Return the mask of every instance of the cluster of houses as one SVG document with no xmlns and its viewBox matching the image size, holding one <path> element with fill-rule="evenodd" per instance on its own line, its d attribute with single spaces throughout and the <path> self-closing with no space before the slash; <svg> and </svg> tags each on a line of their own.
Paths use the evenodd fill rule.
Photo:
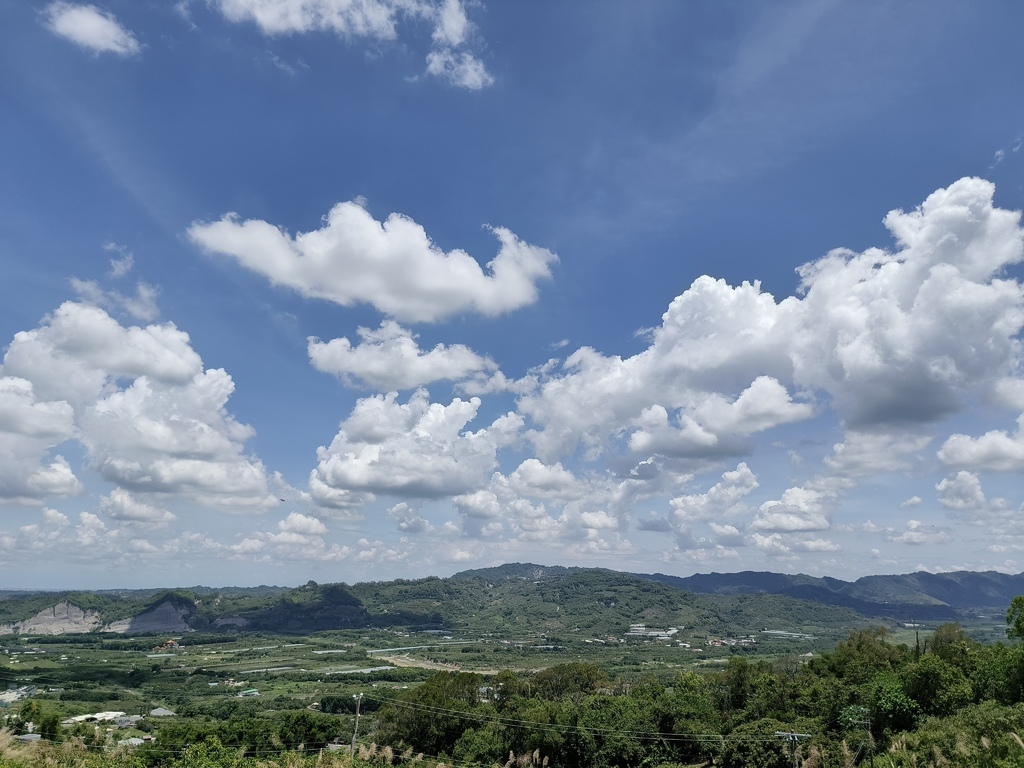
<svg viewBox="0 0 1024 768">
<path fill-rule="evenodd" d="M 704 652 L 704 648 L 694 647 L 690 643 L 682 641 L 678 637 L 681 628 L 671 627 L 664 629 L 648 627 L 644 624 L 637 623 L 629 625 L 629 629 L 621 637 L 609 636 L 605 638 L 594 638 L 583 641 L 590 644 L 613 645 L 631 642 L 657 643 L 673 644 L 682 649 L 696 653 Z M 755 634 L 742 638 L 713 638 L 707 640 L 707 645 L 711 647 L 753 646 L 757 642 Z"/>
<path fill-rule="evenodd" d="M 82 723 L 111 723 L 113 729 L 123 729 L 136 727 L 139 722 L 146 718 L 142 715 L 129 715 L 121 711 L 102 711 L 104 712 L 91 713 L 70 717 L 62 721 L 63 727 L 70 727 Z M 150 711 L 148 717 L 166 717 L 175 716 L 174 712 L 165 708 L 160 707 Z"/>
<path fill-rule="evenodd" d="M 721 647 L 726 647 L 741 646 L 748 647 L 756 644 L 756 640 L 754 636 L 749 636 L 741 639 L 731 638 L 713 639 L 708 641 L 708 646 Z"/>
<path fill-rule="evenodd" d="M 628 631 L 624 635 L 625 641 L 634 640 L 650 640 L 664 642 L 671 642 L 680 629 L 674 627 L 670 627 L 664 630 L 649 628 L 644 624 L 631 624 Z"/>
</svg>

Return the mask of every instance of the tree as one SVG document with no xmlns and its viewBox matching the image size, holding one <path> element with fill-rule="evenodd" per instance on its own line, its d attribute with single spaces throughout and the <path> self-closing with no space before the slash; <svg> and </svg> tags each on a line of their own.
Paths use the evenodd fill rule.
<svg viewBox="0 0 1024 768">
<path fill-rule="evenodd" d="M 39 727 L 38 731 L 43 739 L 53 742 L 59 741 L 61 734 L 61 724 L 60 719 L 55 712 L 48 712 L 40 718 Z"/>
<path fill-rule="evenodd" d="M 899 674 L 905 693 L 916 702 L 924 714 L 943 716 L 951 714 L 969 703 L 972 697 L 972 689 L 968 680 L 958 668 L 944 661 L 937 654 L 927 654 L 918 661 L 910 664 L 901 669 Z"/>
<path fill-rule="evenodd" d="M 936 628 L 932 635 L 930 642 L 930 650 L 944 661 L 956 667 L 967 676 L 971 676 L 974 670 L 975 656 L 978 644 L 967 637 L 959 623 L 946 623 Z"/>
<path fill-rule="evenodd" d="M 537 673 L 533 681 L 535 690 L 544 698 L 557 699 L 580 694 L 594 693 L 600 688 L 609 685 L 608 676 L 596 664 L 590 663 L 572 662 L 554 666 Z"/>
<path fill-rule="evenodd" d="M 758 721 L 742 725 L 736 728 L 725 738 L 722 750 L 721 765 L 725 768 L 788 768 L 792 764 L 788 751 L 789 744 L 775 734 L 788 731 L 790 727 L 783 723 L 772 719 L 763 719 Z"/>
<path fill-rule="evenodd" d="M 395 744 L 403 743 L 427 754 L 440 755 L 451 755 L 454 746 L 468 727 L 476 721 L 472 716 L 479 709 L 494 711 L 489 707 L 481 708 L 478 702 L 482 680 L 481 675 L 449 672 L 440 672 L 417 688 L 404 692 L 380 709 L 378 724 L 378 738 L 382 743 Z"/>
<path fill-rule="evenodd" d="M 917 703 L 907 695 L 900 681 L 894 673 L 882 672 L 877 675 L 871 683 L 871 709 L 874 715 L 873 719 L 881 728 L 891 733 L 899 731 L 911 730 L 915 724 L 919 710 Z"/>
<path fill-rule="evenodd" d="M 1006 614 L 1007 632 L 1007 636 L 1014 639 L 1024 640 L 1024 595 L 1017 595 L 1011 602 Z"/>
</svg>

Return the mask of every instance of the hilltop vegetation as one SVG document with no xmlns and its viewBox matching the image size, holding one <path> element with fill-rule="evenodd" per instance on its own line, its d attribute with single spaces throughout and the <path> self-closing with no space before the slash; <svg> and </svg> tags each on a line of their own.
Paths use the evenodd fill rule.
<svg viewBox="0 0 1024 768">
<path fill-rule="evenodd" d="M 851 582 L 833 578 L 746 571 L 732 574 L 699 574 L 685 578 L 652 573 L 643 577 L 696 593 L 729 595 L 770 593 L 810 600 L 824 604 L 848 607 L 866 616 L 886 616 L 908 621 L 915 619 L 949 621 L 985 611 L 1005 609 L 1014 596 L 1024 593 L 1024 574 L 1006 574 L 994 572 L 958 572 L 935 574 L 923 572 L 899 575 L 867 576 Z"/>
<path fill-rule="evenodd" d="M 478 634 L 604 636 L 620 634 L 629 624 L 642 623 L 658 627 L 696 627 L 714 634 L 746 633 L 765 627 L 799 630 L 828 628 L 844 631 L 864 623 L 863 618 L 852 610 L 775 595 L 702 596 L 634 575 L 598 569 L 542 569 L 537 566 L 511 566 L 461 574 L 445 579 L 434 577 L 350 585 L 309 583 L 294 589 L 250 593 L 185 590 L 144 591 L 137 593 L 50 593 L 16 597 L 0 601 L 0 616 L 10 631 L 32 632 L 13 623 L 24 622 L 62 601 L 96 613 L 98 627 L 109 627 L 112 622 L 152 615 L 159 606 L 174 605 L 177 611 L 173 618 L 195 631 L 281 632 L 298 634 L 365 627 L 392 627 Z M 144 631 L 178 631 L 178 625 L 165 627 L 139 623 Z"/>
<path fill-rule="evenodd" d="M 596 569 L 553 567 L 519 563 L 459 573 L 451 577 L 347 584 L 308 584 L 295 588 L 273 587 L 212 589 L 207 587 L 167 590 L 37 593 L 0 593 L 0 631 L 32 631 L 16 626 L 64 601 L 95 616 L 91 624 L 70 631 L 95 631 L 119 623 L 116 631 L 133 632 L 132 620 L 148 615 L 152 620 L 160 606 L 174 606 L 173 619 L 197 631 L 306 632 L 364 627 L 399 627 L 448 631 L 607 634 L 633 622 L 661 626 L 700 626 L 720 635 L 783 621 L 789 626 L 848 628 L 863 625 L 863 617 L 885 617 L 903 622 L 956 620 L 996 612 L 1024 589 L 1024 576 L 989 573 L 916 574 L 865 577 L 853 583 L 827 577 L 751 572 L 674 577 L 661 574 L 639 575 Z M 163 629 L 151 621 L 139 623 L 139 631 L 176 631 L 177 625 Z"/>
</svg>

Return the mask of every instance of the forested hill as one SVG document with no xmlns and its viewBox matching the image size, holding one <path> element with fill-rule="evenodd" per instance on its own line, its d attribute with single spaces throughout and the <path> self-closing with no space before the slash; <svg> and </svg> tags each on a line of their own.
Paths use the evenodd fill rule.
<svg viewBox="0 0 1024 768">
<path fill-rule="evenodd" d="M 353 585 L 308 583 L 300 587 L 212 588 L 104 592 L 0 593 L 0 634 L 67 634 L 89 632 L 229 632 L 266 631 L 296 633 L 362 627 L 399 627 L 480 633 L 584 634 L 596 637 L 619 634 L 630 624 L 700 627 L 711 633 L 749 632 L 751 627 L 818 632 L 807 628 L 849 629 L 864 623 L 866 617 L 887 617 L 900 621 L 948 621 L 979 614 L 1003 612 L 1016 594 L 1024 594 L 1024 576 L 993 573 L 915 574 L 867 577 L 851 582 L 828 578 L 758 572 L 681 577 L 659 574 L 632 574 L 606 570 L 516 563 L 458 573 L 451 577 L 361 583 Z"/>
<path fill-rule="evenodd" d="M 764 628 L 801 632 L 842 634 L 865 623 L 863 617 L 845 608 L 823 605 L 779 595 L 700 595 L 626 573 L 597 569 L 512 566 L 478 573 L 464 573 L 451 577 L 362 583 L 354 585 L 309 583 L 291 590 L 180 590 L 154 594 L 46 593 L 0 599 L 0 634 L 78 634 L 86 632 L 137 634 L 148 632 L 277 632 L 298 634 L 333 629 L 388 627 L 455 632 L 473 636 L 545 636 L 555 638 L 620 636 L 633 624 L 643 623 L 655 628 L 683 627 L 715 635 L 746 634 Z"/>
<path fill-rule="evenodd" d="M 699 594 L 731 595 L 744 594 L 776 594 L 849 608 L 867 616 L 887 616 L 905 620 L 951 620 L 980 612 L 1005 609 L 1015 595 L 1024 594 L 1024 575 L 966 571 L 938 574 L 923 572 L 899 575 L 866 576 L 852 582 L 826 577 L 746 571 L 727 574 L 712 573 L 681 577 L 662 574 L 639 574 L 644 578 Z"/>
</svg>

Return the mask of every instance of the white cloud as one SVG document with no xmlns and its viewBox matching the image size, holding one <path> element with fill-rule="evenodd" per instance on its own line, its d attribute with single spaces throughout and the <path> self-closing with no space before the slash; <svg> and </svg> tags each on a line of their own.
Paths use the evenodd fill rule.
<svg viewBox="0 0 1024 768">
<path fill-rule="evenodd" d="M 377 330 L 359 327 L 356 331 L 362 342 L 355 346 L 346 338 L 337 338 L 325 343 L 315 338 L 308 339 L 308 353 L 313 366 L 321 371 L 335 375 L 345 381 L 384 391 L 413 389 L 441 380 L 458 381 L 475 373 L 496 371 L 496 364 L 461 344 L 451 345 L 438 344 L 424 353 L 417 344 L 417 336 L 393 321 L 385 320 Z"/>
<path fill-rule="evenodd" d="M 595 511 L 587 511 L 580 513 L 580 521 L 583 526 L 590 529 L 601 530 L 613 530 L 619 528 L 619 522 L 617 518 L 609 514 L 604 510 L 597 510 Z"/>
<path fill-rule="evenodd" d="M 192 240 L 210 252 L 231 256 L 242 265 L 267 277 L 273 284 L 287 286 L 305 296 L 329 300 L 343 306 L 366 302 L 402 322 L 434 322 L 450 316 L 471 311 L 493 317 L 534 302 L 538 296 L 536 281 L 550 277 L 549 265 L 557 259 L 551 251 L 524 243 L 504 227 L 491 229 L 501 244 L 498 255 L 484 269 L 462 249 L 444 253 L 429 238 L 421 225 L 396 213 L 379 223 L 357 202 L 335 204 L 321 229 L 293 236 L 262 220 L 240 221 L 233 213 L 214 223 L 195 223 L 187 230 Z"/>
<path fill-rule="evenodd" d="M 551 500 L 556 499 L 564 500 L 578 499 L 588 495 L 589 489 L 559 463 L 547 465 L 534 458 L 523 461 L 509 477 L 509 486 L 512 491 L 521 496 Z"/>
<path fill-rule="evenodd" d="M 786 556 L 791 555 L 791 549 L 784 543 L 780 534 L 774 533 L 767 536 L 758 533 L 754 533 L 748 537 L 747 541 L 749 545 L 753 546 L 767 555 L 775 557 Z"/>
<path fill-rule="evenodd" d="M 145 523 L 168 523 L 176 519 L 175 515 L 166 510 L 140 502 L 129 493 L 121 488 L 117 488 L 111 492 L 100 501 L 100 511 L 108 517 L 117 520 Z"/>
<path fill-rule="evenodd" d="M 410 498 L 434 498 L 467 493 L 482 487 L 497 464 L 497 449 L 516 441 L 523 422 L 513 414 L 500 417 L 489 426 L 476 432 L 463 430 L 475 418 L 481 402 L 476 398 L 466 401 L 456 398 L 448 405 L 431 403 L 425 390 L 416 390 L 405 404 L 399 403 L 395 393 L 360 399 L 330 445 L 318 450 L 319 465 L 312 471 L 310 486 L 315 501 L 331 504 L 320 488 L 335 489 L 347 493 L 387 494 Z"/>
<path fill-rule="evenodd" d="M 269 493 L 267 474 L 260 460 L 244 455 L 244 445 L 254 430 L 235 421 L 225 408 L 235 384 L 222 369 L 205 370 L 187 335 L 171 324 L 124 327 L 98 307 L 67 302 L 34 330 L 17 333 L 4 358 L 0 390 L 0 446 L 21 457 L 19 469 L 27 480 L 13 489 L 0 472 L 0 493 L 38 499 L 77 492 L 81 488 L 68 462 L 58 456 L 47 466 L 31 472 L 23 462 L 39 462 L 49 450 L 72 437 L 85 448 L 88 467 L 117 487 L 100 506 L 112 518 L 140 521 L 169 521 L 163 502 L 175 499 L 220 509 L 261 511 L 278 503 Z"/>
<path fill-rule="evenodd" d="M 708 522 L 709 527 L 715 535 L 716 541 L 719 545 L 739 545 L 743 544 L 744 535 L 736 526 L 729 524 L 720 524 L 713 522 Z"/>
<path fill-rule="evenodd" d="M 898 532 L 890 529 L 885 538 L 891 542 L 915 545 L 933 545 L 950 542 L 951 538 L 947 530 L 916 520 L 908 520 L 904 530 Z"/>
<path fill-rule="evenodd" d="M 19 376 L 31 381 L 39 399 L 68 402 L 77 408 L 83 404 L 95 402 L 114 380 L 142 376 L 169 386 L 185 384 L 202 369 L 201 359 L 191 347 L 189 336 L 170 323 L 158 325 L 124 327 L 100 308 L 78 303 L 66 302 L 38 328 L 17 333 L 5 354 L 3 365 L 5 374 Z"/>
<path fill-rule="evenodd" d="M 278 527 L 281 532 L 287 532 L 313 536 L 319 536 L 327 533 L 328 529 L 324 523 L 316 517 L 304 515 L 296 512 L 291 512 L 286 518 L 278 523 Z"/>
<path fill-rule="evenodd" d="M 123 310 L 136 320 L 150 322 L 159 317 L 159 309 L 156 301 L 159 291 L 156 287 L 143 282 L 137 283 L 135 296 L 127 295 L 115 290 L 105 290 L 95 281 L 70 278 L 71 286 L 81 301 L 111 311 Z M 116 264 L 122 263 L 111 261 Z"/>
<path fill-rule="evenodd" d="M 460 532 L 466 537 L 511 542 L 541 542 L 560 549 L 563 553 L 578 552 L 596 547 L 601 551 L 626 551 L 634 546 L 621 535 L 630 526 L 636 504 L 642 500 L 662 497 L 668 488 L 690 479 L 650 461 L 640 462 L 639 468 L 616 476 L 596 473 L 577 476 L 560 463 L 546 464 L 535 458 L 525 459 L 509 476 L 495 471 L 486 487 L 457 496 L 454 501 L 461 520 Z M 657 517 L 640 521 L 640 530 L 672 531 L 672 526 L 668 520 Z M 607 536 L 601 531 L 616 531 L 614 536 Z"/>
<path fill-rule="evenodd" d="M 1017 366 L 1020 349 L 1017 335 L 1024 325 L 1024 293 L 1017 282 L 1000 275 L 1024 256 L 1019 214 L 993 207 L 994 186 L 984 180 L 967 178 L 930 195 L 916 212 L 892 211 L 884 220 L 899 245 L 894 252 L 872 249 L 859 253 L 837 250 L 801 268 L 801 294 L 778 302 L 755 282 L 734 286 L 702 276 L 669 305 L 646 350 L 626 359 L 583 347 L 568 357 L 562 368 L 521 399 L 520 410 L 533 421 L 532 439 L 542 459 L 551 460 L 583 446 L 592 453 L 605 448 L 608 440 L 629 433 L 634 449 L 675 450 L 682 454 L 710 457 L 750 450 L 747 441 L 736 438 L 810 415 L 810 399 L 825 395 L 847 429 L 861 433 L 888 432 L 892 441 L 899 431 L 937 422 L 963 407 L 968 395 L 990 396 Z M 850 472 L 858 461 L 866 469 L 867 452 L 846 450 Z M 921 436 L 912 436 L 900 450 L 915 451 Z"/>
<path fill-rule="evenodd" d="M 387 517 L 394 522 L 400 531 L 411 534 L 427 533 L 433 530 L 431 523 L 424 518 L 416 505 L 405 502 L 400 502 L 388 510 Z"/>
<path fill-rule="evenodd" d="M 989 431 L 977 439 L 961 434 L 951 435 L 939 450 L 938 457 L 947 466 L 975 470 L 982 470 L 1004 472 L 1018 472 L 1024 469 L 1024 414 L 1017 419 L 1018 429 L 1013 436 L 1002 430 Z"/>
<path fill-rule="evenodd" d="M 760 506 L 756 515 L 748 528 L 753 531 L 796 532 L 804 532 L 826 530 L 830 528 L 831 524 L 826 512 L 829 506 L 834 500 L 832 494 L 806 487 L 792 487 L 785 490 L 779 499 L 765 502 Z"/>
<path fill-rule="evenodd" d="M 704 493 L 680 496 L 672 499 L 669 503 L 673 516 L 682 523 L 704 522 L 714 519 L 720 519 L 736 513 L 738 505 L 748 495 L 759 487 L 757 479 L 746 463 L 740 463 L 735 470 L 723 473 L 721 481 Z"/>
<path fill-rule="evenodd" d="M 184 386 L 166 387 L 141 376 L 128 387 L 103 398 L 81 416 L 82 440 L 89 452 L 94 468 L 107 480 L 137 492 L 169 494 L 190 499 L 205 506 L 231 511 L 259 511 L 276 505 L 278 500 L 270 495 L 267 474 L 261 462 L 244 454 L 244 442 L 254 434 L 252 428 L 238 423 L 226 411 L 225 406 L 234 389 L 232 379 L 222 369 L 210 369 L 198 374 Z"/>
<path fill-rule="evenodd" d="M 666 455 L 685 455 L 708 453 L 730 438 L 739 438 L 779 425 L 808 418 L 813 415 L 813 408 L 808 404 L 793 402 L 789 393 L 776 379 L 760 375 L 732 401 L 718 394 L 696 396 L 694 404 L 679 408 L 676 418 L 678 426 L 670 425 L 668 411 L 661 405 L 653 405 L 643 411 L 637 421 L 641 428 L 633 432 L 629 439 L 629 447 L 634 451 L 642 453 L 660 453 Z M 728 452 L 738 452 L 739 446 L 734 442 Z"/>
<path fill-rule="evenodd" d="M 32 382 L 25 379 L 11 376 L 0 376 L 0 499 L 18 503 L 41 503 L 46 497 L 74 495 L 81 490 L 81 485 L 63 456 L 49 456 L 49 450 L 75 435 L 74 410 L 67 402 L 40 400 L 36 395 Z"/>
<path fill-rule="evenodd" d="M 791 543 L 791 548 L 799 551 L 816 553 L 827 552 L 837 552 L 842 550 L 842 547 L 830 540 L 818 538 L 807 538 L 798 540 Z"/>
<path fill-rule="evenodd" d="M 111 241 L 103 246 L 107 251 L 119 254 L 120 255 L 110 259 L 110 277 L 115 278 L 120 278 L 125 276 L 131 272 L 134 266 L 134 256 L 127 248 Z"/>
<path fill-rule="evenodd" d="M 955 510 L 978 510 L 983 509 L 988 505 L 977 474 L 966 471 L 960 471 L 955 476 L 943 479 L 935 487 L 939 494 L 938 501 L 945 507 Z"/>
<path fill-rule="evenodd" d="M 429 52 L 427 59 L 427 73 L 445 79 L 451 84 L 471 90 L 480 90 L 494 84 L 494 78 L 488 73 L 485 64 L 473 55 L 465 51 L 458 52 L 445 48 Z"/>
<path fill-rule="evenodd" d="M 304 563 L 309 562 L 340 562 L 351 558 L 354 551 L 351 547 L 337 544 L 328 544 L 323 537 L 328 531 L 323 522 L 314 517 L 292 512 L 285 519 L 278 522 L 277 532 L 255 532 L 233 545 L 212 544 L 226 555 L 239 559 L 265 559 L 270 562 L 288 561 Z"/>
<path fill-rule="evenodd" d="M 358 549 L 354 556 L 357 561 L 373 563 L 400 563 L 406 561 L 412 556 L 413 551 L 404 537 L 398 546 L 389 546 L 380 540 L 370 540 L 362 537 L 358 542 Z"/>
<path fill-rule="evenodd" d="M 215 0 L 214 4 L 228 20 L 235 22 L 253 21 L 267 36 L 322 31 L 331 32 L 347 40 L 362 38 L 379 41 L 392 41 L 398 39 L 398 26 L 403 21 L 415 22 L 425 21 L 433 25 L 432 48 L 427 57 L 427 74 L 443 78 L 453 85 L 475 90 L 491 85 L 494 81 L 482 62 L 469 50 L 475 28 L 468 18 L 462 0 L 443 0 L 436 2 L 429 0 Z"/>
<path fill-rule="evenodd" d="M 931 441 L 931 437 L 897 430 L 893 432 L 880 431 L 866 432 L 851 430 L 846 433 L 844 441 L 834 445 L 832 454 L 824 459 L 824 463 L 833 475 L 848 478 L 858 478 L 879 473 L 909 470 L 912 465 L 910 458 L 924 450 Z"/>
<path fill-rule="evenodd" d="M 120 24 L 112 13 L 102 11 L 94 5 L 79 5 L 67 2 L 53 2 L 45 8 L 46 22 L 51 31 L 85 49 L 97 53 L 112 53 L 123 56 L 130 56 L 140 52 L 140 45 L 134 35 Z"/>
</svg>

